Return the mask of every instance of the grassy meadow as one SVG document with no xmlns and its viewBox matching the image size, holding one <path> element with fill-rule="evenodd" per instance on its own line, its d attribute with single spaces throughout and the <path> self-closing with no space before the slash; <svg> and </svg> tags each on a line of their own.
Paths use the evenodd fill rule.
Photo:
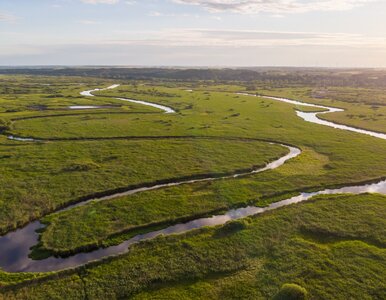
<svg viewBox="0 0 386 300">
<path fill-rule="evenodd" d="M 321 115 L 322 119 L 359 128 L 362 128 L 378 132 L 386 133 L 386 94 L 384 89 L 379 89 L 340 87 L 323 88 L 311 87 L 293 88 L 295 87 L 287 87 L 283 88 L 264 88 L 253 91 L 258 94 L 267 95 L 280 96 L 311 103 L 334 107 L 342 108 L 346 111 Z"/>
<path fill-rule="evenodd" d="M 295 110 L 311 111 L 306 108 L 257 97 L 237 95 L 238 91 L 286 97 L 320 104 L 346 108 L 346 112 L 322 115 L 329 120 L 385 133 L 384 107 L 385 99 L 380 90 L 371 89 L 337 88 L 323 90 L 306 87 L 249 87 L 242 83 L 129 81 L 81 77 L 0 76 L 0 232 L 4 234 L 34 219 L 39 219 L 48 226 L 40 234 L 40 245 L 31 254 L 37 258 L 44 254 L 67 255 L 103 246 L 114 245 L 137 234 L 230 209 L 250 205 L 263 206 L 301 192 L 378 181 L 386 176 L 386 141 L 372 137 L 305 122 L 297 116 Z M 294 283 L 306 289 L 311 299 L 349 299 L 359 295 L 364 299 L 382 299 L 385 294 L 385 196 L 366 194 L 317 197 L 309 202 L 288 207 L 214 228 L 206 228 L 181 235 L 162 237 L 137 245 L 127 254 L 63 272 L 40 274 L 0 272 L 0 299 L 59 299 L 64 293 L 68 299 L 236 299 L 272 299 L 283 284 Z M 279 168 L 252 175 L 163 188 L 86 205 L 55 213 L 59 209 L 73 203 L 132 188 L 179 180 L 231 174 L 260 167 L 288 153 L 288 149 L 269 142 L 282 143 L 300 148 L 302 153 Z M 157 109 L 114 99 L 115 96 L 149 101 L 172 107 L 177 113 L 168 115 Z M 82 97 L 80 91 L 108 86 L 115 83 L 122 84 L 117 89 L 95 92 L 99 97 Z M 103 105 L 103 109 L 69 110 L 70 105 Z M 36 138 L 35 142 L 10 141 L 8 135 Z"/>
<path fill-rule="evenodd" d="M 234 172 L 238 170 L 248 170 L 256 166 L 261 166 L 287 153 L 287 148 L 256 141 L 189 139 L 161 139 L 159 140 L 119 140 L 94 142 L 82 141 L 75 143 L 66 142 L 33 144 L 29 143 L 8 142 L 4 145 L 0 145 L 1 192 L 0 227 L 4 233 L 9 228 L 15 228 L 19 225 L 32 219 L 37 218 L 69 203 L 78 201 L 85 197 L 111 192 L 119 189 L 153 184 L 163 181 L 171 181 L 181 178 L 195 178 L 210 174 L 217 176 Z"/>
<path fill-rule="evenodd" d="M 368 181 L 383 177 L 386 171 L 385 159 L 386 141 L 304 122 L 295 113 L 296 106 L 269 100 L 218 92 L 189 92 L 181 88 L 140 85 L 122 85 L 118 89 L 98 92 L 106 96 L 118 96 L 151 101 L 176 108 L 177 114 L 152 114 L 136 115 L 108 114 L 69 116 L 27 119 L 14 122 L 11 132 L 18 135 L 50 140 L 53 145 L 69 143 L 75 146 L 86 142 L 80 140 L 88 139 L 86 146 L 94 144 L 112 143 L 129 143 L 122 141 L 107 141 L 116 138 L 174 136 L 179 137 L 228 137 L 253 138 L 282 142 L 300 147 L 303 151 L 302 155 L 278 169 L 249 177 L 188 185 L 141 193 L 136 195 L 90 205 L 47 217 L 45 222 L 50 224 L 42 235 L 43 248 L 58 254 L 72 253 L 80 249 L 98 245 L 107 245 L 118 242 L 136 232 L 138 228 L 157 226 L 161 223 L 169 224 L 179 220 L 227 208 L 249 204 L 265 204 L 276 200 L 276 196 L 296 193 L 301 190 L 309 190 Z M 148 162 L 149 169 L 145 168 L 146 162 L 133 159 L 139 163 L 134 169 L 144 166 L 137 176 L 139 182 L 121 181 L 121 187 L 155 180 L 159 178 L 168 178 L 167 174 L 152 173 L 153 162 L 148 159 L 159 155 L 155 147 L 165 142 L 147 141 L 152 145 L 142 158 Z M 86 185 L 92 190 L 107 190 L 106 184 L 128 175 L 118 172 L 102 185 L 92 177 L 92 182 L 100 186 Z M 166 154 L 162 164 L 158 163 L 162 171 L 168 163 Z M 145 145 L 144 141 L 136 141 L 134 145 Z M 128 162 L 119 166 L 125 171 Z M 188 150 L 181 148 L 181 154 Z M 117 233 L 123 233 L 117 240 Z M 117 158 L 116 163 L 120 164 L 121 160 Z M 213 159 L 214 153 L 207 161 Z M 277 152 L 271 157 L 276 158 Z"/>
<path fill-rule="evenodd" d="M 290 206 L 262 215 L 228 223 L 224 226 L 197 230 L 181 235 L 162 237 L 134 246 L 128 254 L 96 263 L 71 271 L 67 271 L 25 284 L 3 289 L 0 293 L 4 299 L 51 299 L 60 298 L 65 292 L 67 299 L 107 299 L 236 299 L 272 299 L 279 291 L 281 286 L 286 283 L 294 283 L 306 289 L 311 299 L 383 299 L 386 287 L 384 282 L 386 261 L 385 244 L 385 196 L 365 194 L 356 196 L 348 195 L 322 196 L 305 203 Z"/>
</svg>

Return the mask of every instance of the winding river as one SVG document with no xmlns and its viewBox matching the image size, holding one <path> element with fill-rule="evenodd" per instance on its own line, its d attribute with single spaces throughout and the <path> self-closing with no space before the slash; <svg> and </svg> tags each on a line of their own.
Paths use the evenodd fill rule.
<svg viewBox="0 0 386 300">
<path fill-rule="evenodd" d="M 38 240 L 37 230 L 45 226 L 38 221 L 32 222 L 25 227 L 0 237 L 0 268 L 8 272 L 38 272 L 55 271 L 79 266 L 93 261 L 128 252 L 130 245 L 161 235 L 177 234 L 206 226 L 220 225 L 232 220 L 258 214 L 281 207 L 307 200 L 316 195 L 347 193 L 357 194 L 366 193 L 377 193 L 386 194 L 386 180 L 377 183 L 346 187 L 335 189 L 327 189 L 310 193 L 302 193 L 297 196 L 274 203 L 264 208 L 251 206 L 242 208 L 229 210 L 227 213 L 206 218 L 200 218 L 189 222 L 178 224 L 159 230 L 136 236 L 118 245 L 100 249 L 86 253 L 79 253 L 66 258 L 51 257 L 43 260 L 33 260 L 28 257 L 31 247 L 37 244 Z M 116 193 L 108 196 L 95 199 L 91 199 L 75 205 L 69 206 L 63 210 L 86 204 L 91 201 L 101 201 L 150 190 L 159 189 L 165 187 L 204 181 L 210 181 L 228 178 L 233 178 L 275 169 L 279 167 L 289 160 L 301 154 L 300 149 L 286 145 L 278 144 L 288 148 L 289 153 L 279 159 L 268 164 L 264 167 L 247 172 L 216 178 L 211 177 L 207 178 L 174 182 L 172 183 L 155 185 L 151 187 L 134 189 L 121 193 Z M 306 121 L 341 129 L 369 135 L 379 138 L 386 139 L 385 134 L 359 129 L 322 120 L 317 117 L 317 114 L 341 111 L 341 109 L 316 105 L 282 98 L 270 97 L 264 97 L 270 99 L 300 105 L 327 109 L 327 112 L 303 112 L 297 111 L 298 116 Z M 176 113 L 172 108 L 154 103 L 124 98 L 116 98 L 116 99 L 150 106 L 161 109 L 166 113 Z M 120 85 L 113 85 L 105 89 L 97 89 L 81 92 L 83 96 L 93 97 L 92 92 L 115 88 Z M 35 141 L 31 139 L 11 137 L 15 140 L 26 141 Z M 243 95 L 255 96 L 248 94 Z"/>
<path fill-rule="evenodd" d="M 166 113 L 175 113 L 175 110 L 169 107 L 162 105 L 150 102 L 125 98 L 115 98 L 115 99 L 123 101 L 130 102 L 143 105 L 153 107 L 162 110 Z M 120 86 L 119 84 L 115 84 L 105 88 L 101 89 L 97 89 L 85 91 L 79 93 L 84 96 L 94 97 L 93 92 L 114 89 Z"/>
<path fill-rule="evenodd" d="M 311 107 L 319 109 L 323 109 L 326 111 L 314 112 L 304 112 L 297 110 L 296 112 L 299 117 L 308 122 L 328 126 L 337 129 L 345 130 L 368 135 L 386 140 L 386 134 L 353 127 L 332 122 L 324 120 L 319 118 L 318 115 L 324 114 L 344 111 L 344 109 L 313 104 L 284 98 L 269 96 L 263 96 L 244 93 L 236 93 L 239 95 L 258 97 L 273 100 L 287 103 L 299 106 Z"/>
</svg>

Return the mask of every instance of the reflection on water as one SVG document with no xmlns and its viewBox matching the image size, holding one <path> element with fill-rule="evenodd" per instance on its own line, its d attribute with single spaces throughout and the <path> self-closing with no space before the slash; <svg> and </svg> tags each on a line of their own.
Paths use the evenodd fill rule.
<svg viewBox="0 0 386 300">
<path fill-rule="evenodd" d="M 386 139 L 386 134 L 382 133 L 375 132 L 363 129 L 338 124 L 318 118 L 318 115 L 336 112 L 340 112 L 344 111 L 343 109 L 319 105 L 292 100 L 286 98 L 267 96 L 259 96 L 251 94 L 243 93 L 236 93 L 240 95 L 252 96 L 264 98 L 283 102 L 296 105 L 308 107 L 321 108 L 325 109 L 328 111 L 318 112 L 307 112 L 297 111 L 297 115 L 306 121 L 335 128 L 359 133 L 364 134 L 383 139 Z"/>
<path fill-rule="evenodd" d="M 131 99 L 125 98 L 115 98 L 115 99 L 123 101 L 135 103 L 153 107 L 162 110 L 166 113 L 175 113 L 175 109 L 174 111 L 172 108 L 162 105 L 150 102 L 138 100 Z M 86 91 L 81 92 L 80 94 L 84 96 L 94 96 L 91 92 L 107 90 L 116 88 L 120 86 L 119 84 L 114 84 L 116 85 L 113 85 L 103 89 L 97 89 Z"/>
<path fill-rule="evenodd" d="M 106 248 L 87 253 L 80 253 L 67 258 L 59 258 L 51 257 L 47 259 L 36 261 L 29 258 L 30 248 L 38 243 L 38 234 L 34 231 L 45 226 L 39 222 L 34 222 L 21 229 L 10 233 L 0 238 L 0 267 L 4 270 L 10 272 L 24 272 L 54 271 L 77 266 L 112 255 L 120 254 L 127 251 L 128 246 L 139 241 L 157 236 L 161 234 L 180 233 L 192 229 L 204 226 L 222 224 L 239 216 L 248 215 L 252 212 L 252 208 L 241 208 L 243 209 L 229 211 L 226 215 L 209 218 L 201 219 L 184 224 L 180 224 L 161 230 L 142 235 L 137 236 L 119 245 Z M 62 211 L 86 204 L 92 201 L 102 201 L 146 191 L 167 187 L 198 182 L 218 180 L 222 179 L 239 177 L 244 175 L 253 174 L 280 167 L 287 161 L 299 155 L 301 151 L 294 147 L 282 145 L 290 150 L 288 154 L 268 164 L 264 167 L 243 173 L 220 177 L 212 177 L 194 180 L 183 181 L 166 184 L 161 184 L 150 187 L 138 188 L 121 193 L 117 193 L 109 196 L 94 199 L 70 206 L 62 210 Z M 259 212 L 260 208 L 253 208 Z"/>
<path fill-rule="evenodd" d="M 316 123 L 322 125 L 329 126 L 338 129 L 346 130 L 359 133 L 364 134 L 383 139 L 386 139 L 386 134 L 382 133 L 379 133 L 366 130 L 338 124 L 318 118 L 317 115 L 322 114 L 329 113 L 330 111 L 325 112 L 313 113 L 307 113 L 299 111 L 297 111 L 297 115 L 303 119 L 308 122 Z"/>
<path fill-rule="evenodd" d="M 73 106 L 69 106 L 68 108 L 72 110 L 76 110 L 91 109 L 96 109 L 105 108 L 104 106 L 100 106 L 86 105 L 75 105 Z"/>
<path fill-rule="evenodd" d="M 119 84 L 116 84 L 112 85 L 106 88 L 99 89 L 99 88 L 91 90 L 83 91 L 79 93 L 83 96 L 88 96 L 93 97 L 94 95 L 93 96 L 92 92 L 101 91 L 112 89 L 114 89 L 120 86 Z"/>
<path fill-rule="evenodd" d="M 318 195 L 349 193 L 353 194 L 370 193 L 377 193 L 386 194 L 386 180 L 378 183 L 355 186 L 345 187 L 337 189 L 328 189 L 316 192 L 308 193 L 301 193 L 300 195 L 274 203 L 264 208 L 251 206 L 243 208 L 230 210 L 226 214 L 213 216 L 208 218 L 202 218 L 168 227 L 164 229 L 136 236 L 116 246 L 106 248 L 102 248 L 88 253 L 80 253 L 67 258 L 59 258 L 51 257 L 45 260 L 35 261 L 28 258 L 29 248 L 37 243 L 37 235 L 34 230 L 43 227 L 39 222 L 35 222 L 20 230 L 10 233 L 4 237 L 0 238 L 0 252 L 1 254 L 0 267 L 9 272 L 33 272 L 54 271 L 78 266 L 92 261 L 101 259 L 109 256 L 121 254 L 128 252 L 130 245 L 162 235 L 166 235 L 182 233 L 190 230 L 210 226 L 220 225 L 232 220 L 258 214 L 292 204 L 308 200 L 312 197 Z"/>
<path fill-rule="evenodd" d="M 140 104 L 144 105 L 149 106 L 163 110 L 164 112 L 168 114 L 172 113 L 176 113 L 175 112 L 172 108 L 158 104 L 145 101 L 129 99 L 127 98 L 114 98 L 116 99 L 129 102 Z"/>
<path fill-rule="evenodd" d="M 135 103 L 153 107 L 162 110 L 166 113 L 168 114 L 173 113 L 176 111 L 169 107 L 154 103 L 145 101 L 131 99 L 125 98 L 115 98 L 115 99 L 123 101 Z M 115 84 L 105 88 L 99 89 L 99 88 L 91 90 L 83 91 L 80 94 L 83 96 L 93 97 L 96 96 L 91 93 L 93 92 L 114 89 L 120 86 L 119 84 Z M 69 106 L 69 109 L 73 110 L 92 109 L 99 109 L 109 107 L 107 106 L 103 106 L 83 105 L 85 106 L 79 105 L 75 105 L 73 106 Z M 11 135 L 7 138 L 14 141 L 35 142 L 39 141 L 38 139 L 19 137 Z"/>
<path fill-rule="evenodd" d="M 27 138 L 19 137 L 11 135 L 7 137 L 9 140 L 20 141 L 30 142 L 35 141 L 39 141 L 32 138 Z"/>
</svg>

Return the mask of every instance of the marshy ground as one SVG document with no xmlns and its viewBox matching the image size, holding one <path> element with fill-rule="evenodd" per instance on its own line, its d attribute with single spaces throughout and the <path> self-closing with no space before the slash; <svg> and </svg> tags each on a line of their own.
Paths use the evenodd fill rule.
<svg viewBox="0 0 386 300">
<path fill-rule="evenodd" d="M 113 90 L 94 92 L 98 97 L 83 97 L 79 93 L 84 90 L 114 84 L 111 80 L 71 77 L 3 76 L 0 80 L 0 114 L 2 133 L 0 144 L 0 228 L 3 234 L 35 219 L 41 219 L 47 226 L 42 233 L 38 252 L 52 255 L 81 251 L 94 243 L 105 246 L 117 244 L 143 229 L 152 230 L 200 215 L 250 205 L 266 205 L 302 192 L 382 180 L 386 173 L 386 140 L 305 122 L 295 115 L 296 106 L 272 100 L 234 94 L 247 88 L 237 84 L 222 85 L 205 83 L 193 86 L 191 82 L 120 82 L 121 86 Z M 298 204 L 215 228 L 206 228 L 175 236 L 161 237 L 134 246 L 129 253 L 68 271 L 56 273 L 12 273 L 0 272 L 1 296 L 7 299 L 59 299 L 65 292 L 69 299 L 103 299 L 108 298 L 165 299 L 233 299 L 237 296 L 244 299 L 267 299 L 276 294 L 284 282 L 296 283 L 306 288 L 313 299 L 346 299 L 361 295 L 363 299 L 382 299 L 385 292 L 385 196 L 376 194 L 319 196 L 307 203 Z M 319 90 L 306 87 L 255 89 L 255 93 L 289 97 L 318 104 L 344 108 L 346 112 L 323 115 L 327 120 L 385 133 L 383 113 L 385 100 L 379 94 L 377 103 L 352 102 L 355 95 L 378 95 L 376 89 L 367 90 L 350 88 L 328 89 L 320 97 L 313 97 Z M 288 153 L 288 149 L 269 142 L 298 146 L 302 153 L 279 168 L 250 176 L 168 187 L 86 205 L 57 213 L 53 212 L 72 203 L 100 194 L 129 187 L 216 174 L 227 174 L 264 165 Z M 113 97 L 124 97 L 157 103 L 174 108 L 176 114 L 164 114 L 155 108 L 117 100 Z M 69 110 L 72 105 L 102 105 L 101 109 Z M 9 135 L 31 138 L 39 141 L 25 142 L 8 140 Z M 350 116 L 365 115 L 373 120 L 369 122 L 364 118 Z"/>
</svg>

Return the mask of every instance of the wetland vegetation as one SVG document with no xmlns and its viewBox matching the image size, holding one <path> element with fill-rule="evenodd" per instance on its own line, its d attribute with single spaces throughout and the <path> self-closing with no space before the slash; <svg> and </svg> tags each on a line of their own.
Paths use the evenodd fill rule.
<svg viewBox="0 0 386 300">
<path fill-rule="evenodd" d="M 349 86 L 345 75 L 329 75 L 328 87 L 315 85 L 318 77 L 328 75 L 305 72 L 302 81 L 298 74 L 290 74 L 287 81 L 274 72 L 269 76 L 244 79 L 247 73 L 240 71 L 239 75 L 229 79 L 197 78 L 191 75 L 175 80 L 170 74 L 162 78 L 130 77 L 111 80 L 108 75 L 91 77 L 76 76 L 52 76 L 58 74 L 8 75 L 0 77 L 0 228 L 2 235 L 39 218 L 46 226 L 40 232 L 40 243 L 30 253 L 35 260 L 54 255 L 70 255 L 97 247 L 115 245 L 138 234 L 159 229 L 182 222 L 248 205 L 264 206 L 300 193 L 382 180 L 386 177 L 386 140 L 306 122 L 296 115 L 296 110 L 315 112 L 314 108 L 293 105 L 265 98 L 241 95 L 236 92 L 284 97 L 321 105 L 343 108 L 343 112 L 322 115 L 326 120 L 379 132 L 386 132 L 384 86 L 362 77 L 355 86 Z M 134 245 L 128 253 L 64 271 L 41 273 L 8 273 L 0 270 L 0 299 L 55 299 L 66 293 L 69 299 L 131 298 L 136 299 L 278 299 L 287 293 L 299 293 L 311 299 L 348 299 L 360 294 L 362 299 L 382 299 L 385 295 L 385 196 L 377 194 L 347 195 L 314 196 L 309 202 L 293 205 L 212 228 L 204 228 L 178 235 L 160 237 Z M 276 169 L 240 177 L 166 187 L 87 204 L 55 212 L 72 204 L 136 188 L 184 180 L 230 175 L 255 169 L 286 155 L 289 149 L 278 144 L 296 146 L 302 153 Z M 177 113 L 166 114 L 155 108 L 118 100 L 117 96 L 157 103 L 173 108 Z M 93 92 L 97 97 L 80 96 L 81 91 L 110 86 L 116 83 L 121 85 L 115 89 Z M 70 110 L 76 105 L 102 107 L 98 109 Z M 9 136 L 35 139 L 31 141 L 9 140 Z M 197 71 L 194 76 L 205 76 Z"/>
</svg>

